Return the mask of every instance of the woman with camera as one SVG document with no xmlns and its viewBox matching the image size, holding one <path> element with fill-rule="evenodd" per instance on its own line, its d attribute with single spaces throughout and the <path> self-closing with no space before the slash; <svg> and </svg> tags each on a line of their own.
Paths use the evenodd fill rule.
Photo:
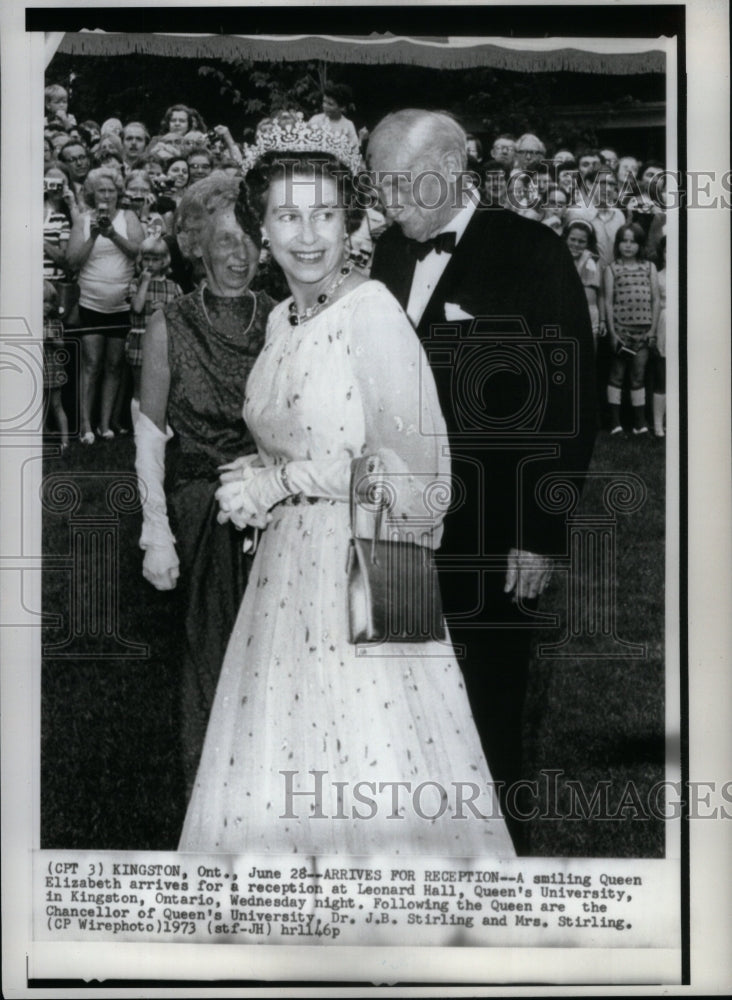
<svg viewBox="0 0 732 1000">
<path fill-rule="evenodd" d="M 128 288 L 134 272 L 134 262 L 144 235 L 138 216 L 132 210 L 119 207 L 124 181 L 119 172 L 104 166 L 89 172 L 84 185 L 85 200 L 94 207 L 79 216 L 72 227 L 67 254 L 68 266 L 79 272 L 79 310 L 81 342 L 80 405 L 80 441 L 87 446 L 93 444 L 92 415 L 98 381 L 102 378 L 98 434 L 107 441 L 115 436 L 110 424 L 112 413 L 124 366 L 124 344 L 129 325 Z"/>
<path fill-rule="evenodd" d="M 153 192 L 151 180 L 143 170 L 135 169 L 126 176 L 124 184 L 124 193 L 121 207 L 132 210 L 139 219 L 145 236 L 163 236 L 166 231 L 164 219 L 157 206 L 158 199 Z"/>
<path fill-rule="evenodd" d="M 44 249 L 43 278 L 53 282 L 62 281 L 66 278 L 67 273 L 66 252 L 72 224 L 81 216 L 73 194 L 69 186 L 67 176 L 60 167 L 53 165 L 46 169 L 44 177 L 44 223 L 43 227 Z"/>
</svg>

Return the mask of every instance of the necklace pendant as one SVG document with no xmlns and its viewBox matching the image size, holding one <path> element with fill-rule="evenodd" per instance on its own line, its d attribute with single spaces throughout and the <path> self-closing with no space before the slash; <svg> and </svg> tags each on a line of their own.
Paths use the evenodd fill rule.
<svg viewBox="0 0 732 1000">
<path fill-rule="evenodd" d="M 340 286 L 353 269 L 353 265 L 349 263 L 344 266 L 340 269 L 340 275 L 331 285 L 327 290 L 318 296 L 315 304 L 307 309 L 302 313 L 298 315 L 296 303 L 293 299 L 288 308 L 289 314 L 289 322 L 293 326 L 306 322 L 319 312 L 328 302 L 332 293 Z"/>
</svg>

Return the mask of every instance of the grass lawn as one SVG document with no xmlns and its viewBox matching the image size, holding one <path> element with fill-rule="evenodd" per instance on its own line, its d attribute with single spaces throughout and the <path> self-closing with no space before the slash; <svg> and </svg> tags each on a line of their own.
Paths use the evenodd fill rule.
<svg viewBox="0 0 732 1000">
<path fill-rule="evenodd" d="M 74 442 L 68 459 L 47 458 L 45 472 L 49 509 L 60 500 L 53 483 L 75 482 L 82 492 L 81 505 L 73 512 L 47 509 L 44 515 L 44 552 L 49 558 L 43 582 L 43 610 L 61 615 L 61 625 L 44 630 L 41 769 L 42 781 L 41 840 L 43 848 L 175 849 L 185 810 L 183 779 L 178 757 L 179 639 L 182 617 L 178 593 L 158 593 L 141 578 L 140 519 L 132 491 L 122 489 L 110 500 L 109 487 L 133 472 L 133 445 L 129 436 L 86 449 Z M 531 853 L 542 856 L 663 856 L 664 834 L 661 820 L 634 818 L 567 818 L 567 781 L 579 781 L 589 800 L 597 782 L 607 782 L 611 816 L 636 787 L 642 803 L 650 787 L 664 777 L 664 448 L 653 440 L 611 439 L 604 433 L 598 440 L 592 471 L 636 473 L 648 493 L 641 509 L 616 517 L 617 601 L 616 636 L 646 647 L 644 656 L 620 658 L 610 635 L 579 640 L 568 657 L 533 660 L 524 734 L 526 779 L 537 781 L 543 805 L 556 817 L 531 821 Z M 546 595 L 541 609 L 559 615 L 559 625 L 538 634 L 539 642 L 556 644 L 566 629 L 566 577 L 558 575 Z M 68 559 L 71 530 L 87 540 L 104 533 L 106 541 L 92 551 L 101 568 L 92 580 Z M 604 513 L 601 481 L 592 479 L 581 503 L 581 514 Z M 91 596 L 100 610 L 98 622 L 84 621 L 74 636 L 74 616 Z M 546 792 L 548 770 L 557 772 L 558 799 Z M 74 611 L 72 594 L 85 595 Z"/>
</svg>

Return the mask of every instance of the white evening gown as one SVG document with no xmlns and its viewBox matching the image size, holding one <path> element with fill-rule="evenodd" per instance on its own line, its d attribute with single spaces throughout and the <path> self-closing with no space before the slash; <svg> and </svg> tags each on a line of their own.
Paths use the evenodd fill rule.
<svg viewBox="0 0 732 1000">
<path fill-rule="evenodd" d="M 409 475 L 396 476 L 397 519 L 424 512 L 423 486 L 450 477 L 445 428 L 423 349 L 401 307 L 380 282 L 367 281 L 300 326 L 290 326 L 286 301 L 271 313 L 265 346 L 249 377 L 244 412 L 264 463 L 307 459 L 340 469 L 340 484 L 328 500 L 278 504 L 262 537 L 221 672 L 196 781 L 179 846 L 184 851 L 241 853 L 392 854 L 510 857 L 515 853 L 496 801 L 456 659 L 449 643 L 389 644 L 363 657 L 347 640 L 346 564 L 349 535 L 348 481 L 351 458 L 368 453 L 396 454 Z M 480 788 L 477 818 L 468 807 L 456 809 L 454 782 L 472 783 Z M 286 797 L 288 781 L 291 791 L 323 791 L 318 810 L 315 795 Z M 410 782 L 409 790 L 390 785 L 379 795 L 378 783 Z M 441 534 L 440 517 L 432 513 L 433 538 Z M 422 782 L 433 782 L 416 797 L 412 794 Z M 344 782 L 339 803 L 334 782 Z M 357 800 L 358 792 L 377 808 Z M 440 788 L 448 794 L 440 806 Z"/>
</svg>

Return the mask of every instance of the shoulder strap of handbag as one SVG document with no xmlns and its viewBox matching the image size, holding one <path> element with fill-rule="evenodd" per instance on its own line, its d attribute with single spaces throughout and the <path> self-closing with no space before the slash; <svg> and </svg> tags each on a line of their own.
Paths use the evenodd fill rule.
<svg viewBox="0 0 732 1000">
<path fill-rule="evenodd" d="M 359 486 L 371 476 L 379 470 L 379 459 L 372 455 L 364 455 L 354 459 L 351 464 L 350 498 L 349 496 L 351 533 L 354 538 L 358 538 L 356 519 L 357 510 L 359 505 L 358 500 Z M 382 500 L 376 515 L 376 522 L 373 536 L 372 557 L 375 551 L 375 543 L 380 538 L 385 504 Z"/>
</svg>

